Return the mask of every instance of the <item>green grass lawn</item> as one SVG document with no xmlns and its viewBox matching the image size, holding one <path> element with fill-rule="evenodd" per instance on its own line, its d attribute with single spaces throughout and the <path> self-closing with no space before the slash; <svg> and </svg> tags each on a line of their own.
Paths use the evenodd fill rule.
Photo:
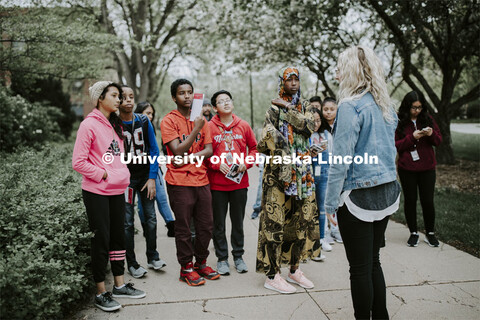
<svg viewBox="0 0 480 320">
<path fill-rule="evenodd" d="M 452 131 L 451 133 L 452 141 L 452 145 L 454 152 L 455 157 L 457 158 L 474 161 L 480 161 L 480 135 L 476 134 L 470 134 L 460 133 Z"/>
<path fill-rule="evenodd" d="M 436 234 L 439 240 L 480 258 L 480 238 L 479 234 L 480 228 L 480 221 L 479 208 L 480 200 L 478 196 L 473 194 L 463 193 L 446 189 L 437 188 L 435 192 L 435 202 L 436 218 L 435 222 Z M 403 202 L 403 195 L 402 197 L 399 210 L 391 217 L 396 221 L 406 225 Z M 418 231 L 425 232 L 421 207 L 418 200 L 417 207 L 417 221 Z M 408 238 L 408 233 L 405 236 L 405 243 Z"/>
</svg>

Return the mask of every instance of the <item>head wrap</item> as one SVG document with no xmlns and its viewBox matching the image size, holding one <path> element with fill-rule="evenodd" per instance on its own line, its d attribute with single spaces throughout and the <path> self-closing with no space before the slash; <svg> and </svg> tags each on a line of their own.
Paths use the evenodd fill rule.
<svg viewBox="0 0 480 320">
<path fill-rule="evenodd" d="M 108 81 L 99 81 L 95 83 L 89 88 L 89 92 L 90 98 L 94 106 L 97 107 L 99 98 L 104 89 L 108 86 L 114 82 Z"/>
<path fill-rule="evenodd" d="M 279 77 L 279 86 L 278 91 L 279 95 L 283 100 L 291 102 L 292 104 L 296 106 L 299 104 L 300 100 L 300 87 L 299 89 L 295 95 L 291 96 L 287 95 L 285 91 L 284 84 L 292 75 L 296 75 L 298 79 L 299 80 L 300 80 L 300 76 L 298 68 L 292 67 L 286 67 Z"/>
</svg>

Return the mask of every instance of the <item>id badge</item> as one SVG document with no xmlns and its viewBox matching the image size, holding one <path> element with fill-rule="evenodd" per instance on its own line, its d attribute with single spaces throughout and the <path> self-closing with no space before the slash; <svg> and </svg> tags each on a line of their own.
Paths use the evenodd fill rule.
<svg viewBox="0 0 480 320">
<path fill-rule="evenodd" d="M 125 202 L 133 205 L 133 189 L 131 187 L 127 187 L 127 189 L 126 189 L 124 194 L 125 196 Z"/>
<path fill-rule="evenodd" d="M 413 161 L 417 161 L 420 160 L 417 150 L 415 148 L 415 150 L 410 152 L 412 157 Z"/>
<path fill-rule="evenodd" d="M 321 173 L 321 167 L 319 166 L 315 166 L 314 172 L 314 176 L 316 177 L 320 177 Z"/>
</svg>

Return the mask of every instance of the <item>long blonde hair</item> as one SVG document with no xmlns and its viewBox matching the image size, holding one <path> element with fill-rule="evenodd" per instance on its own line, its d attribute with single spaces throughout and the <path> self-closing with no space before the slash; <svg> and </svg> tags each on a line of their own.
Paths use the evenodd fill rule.
<svg viewBox="0 0 480 320">
<path fill-rule="evenodd" d="M 382 112 L 384 119 L 389 122 L 393 121 L 394 109 L 388 92 L 384 74 L 384 70 L 379 59 L 371 48 L 359 46 L 353 46 L 341 53 L 338 59 L 338 68 L 340 81 L 338 97 L 339 105 L 344 101 L 361 99 L 360 98 L 369 91 Z"/>
</svg>

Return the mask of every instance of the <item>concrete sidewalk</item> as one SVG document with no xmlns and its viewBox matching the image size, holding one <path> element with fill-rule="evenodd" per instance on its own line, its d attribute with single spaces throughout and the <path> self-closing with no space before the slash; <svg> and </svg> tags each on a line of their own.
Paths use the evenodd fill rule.
<svg viewBox="0 0 480 320">
<path fill-rule="evenodd" d="M 304 273 L 315 283 L 315 289 L 307 290 L 297 287 L 297 293 L 290 295 L 278 294 L 263 287 L 265 276 L 255 272 L 258 220 L 250 220 L 251 208 L 255 200 L 259 169 L 255 168 L 249 170 L 251 186 L 249 190 L 245 221 L 245 260 L 249 269 L 249 273 L 239 274 L 231 267 L 231 274 L 214 281 L 209 281 L 202 287 L 190 287 L 178 280 L 179 266 L 176 260 L 174 239 L 167 237 L 162 218 L 159 214 L 158 249 L 167 266 L 159 273 L 150 269 L 143 279 L 135 279 L 126 273 L 126 281 L 147 292 L 147 297 L 143 299 L 117 299 L 124 307 L 115 313 L 106 313 L 90 305 L 76 315 L 76 319 L 298 319 L 353 319 L 353 310 L 349 287 L 348 264 L 342 244 L 334 244 L 332 252 L 325 252 L 327 259 L 323 262 L 310 261 L 300 266 Z M 440 248 L 432 248 L 423 242 L 422 234 L 418 248 L 406 247 L 409 230 L 403 225 L 390 221 L 388 226 L 386 247 L 381 250 L 381 259 L 387 285 L 387 302 L 391 319 L 480 319 L 480 260 L 441 242 Z M 140 231 L 135 237 L 137 257 L 142 266 L 146 267 L 145 242 Z M 216 269 L 216 259 L 212 243 L 208 263 Z M 108 276 L 107 287 L 110 291 L 112 286 L 112 276 Z M 137 219 L 136 228 L 141 229 Z M 288 269 L 283 269 L 284 277 Z M 232 257 L 229 264 L 233 265 Z"/>
</svg>

